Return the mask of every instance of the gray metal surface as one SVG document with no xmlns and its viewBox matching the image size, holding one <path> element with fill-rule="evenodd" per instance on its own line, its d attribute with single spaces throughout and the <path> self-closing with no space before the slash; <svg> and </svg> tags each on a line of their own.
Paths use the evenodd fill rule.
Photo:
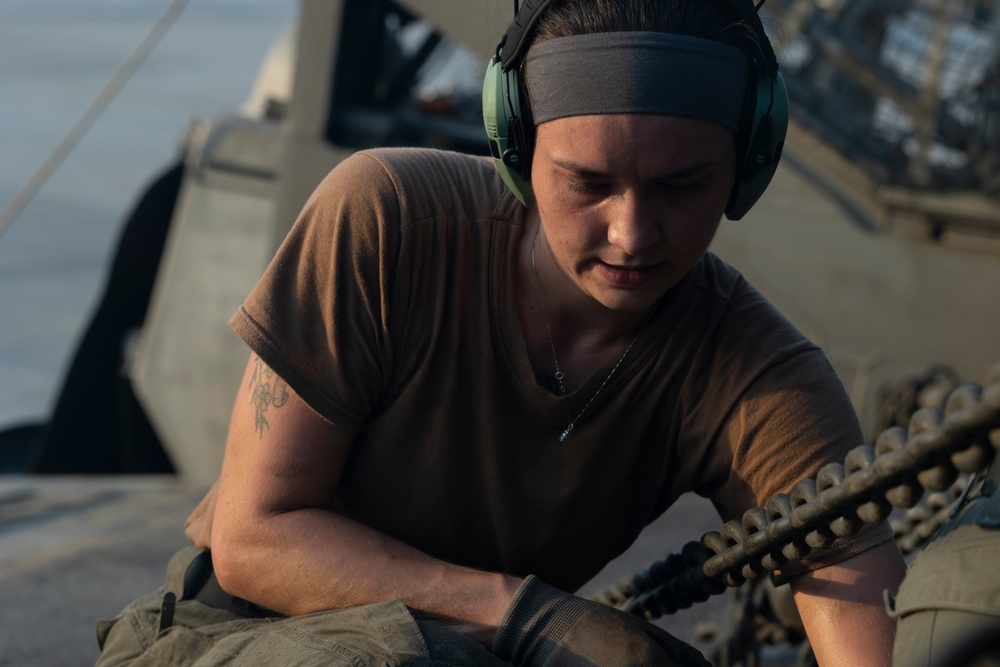
<svg viewBox="0 0 1000 667">
<path fill-rule="evenodd" d="M 953 230 L 951 237 L 935 242 L 922 220 L 900 218 L 891 230 L 870 228 L 878 211 L 876 200 L 860 170 L 834 155 L 793 122 L 783 162 L 759 204 L 739 223 L 724 221 L 711 248 L 738 269 L 805 334 L 824 349 L 849 392 L 869 438 L 878 433 L 871 410 L 879 388 L 887 382 L 921 372 L 934 362 L 948 365 L 970 381 L 983 381 L 978 376 L 1000 359 L 1000 310 L 994 307 L 1000 287 L 1000 233 L 978 229 Z"/>
<path fill-rule="evenodd" d="M 278 140 L 278 126 L 232 122 L 210 127 L 206 124 L 196 129 L 189 154 L 188 167 L 141 338 L 137 342 L 136 363 L 131 370 L 136 391 L 161 439 L 171 445 L 170 455 L 178 472 L 192 482 L 209 484 L 219 472 L 229 417 L 236 389 L 232 379 L 240 377 L 249 353 L 228 327 L 228 316 L 235 312 L 266 267 L 275 249 L 272 240 L 278 196 L 278 172 L 285 145 Z"/>
<path fill-rule="evenodd" d="M 69 478 L 43 479 L 18 476 L 0 479 L 0 621 L 0 666 L 73 667 L 93 664 L 98 654 L 94 631 L 96 618 L 115 616 L 128 601 L 160 585 L 167 556 L 186 542 L 182 530 L 184 519 L 200 498 L 202 492 L 178 485 L 175 478 Z"/>
</svg>

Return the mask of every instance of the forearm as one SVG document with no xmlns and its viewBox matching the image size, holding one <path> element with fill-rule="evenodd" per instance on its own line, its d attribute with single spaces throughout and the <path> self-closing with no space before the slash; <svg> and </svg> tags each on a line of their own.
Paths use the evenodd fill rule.
<svg viewBox="0 0 1000 667">
<path fill-rule="evenodd" d="M 797 605 L 818 663 L 822 667 L 870 665 L 874 667 L 891 665 L 896 622 L 884 610 L 883 591 L 888 590 L 894 594 L 905 573 L 905 566 L 894 542 L 889 541 L 840 563 L 792 579 L 791 583 Z"/>
<path fill-rule="evenodd" d="M 226 591 L 280 612 L 291 615 L 397 599 L 414 608 L 488 645 L 520 581 L 514 577 L 476 570 L 443 562 L 335 512 L 319 509 L 300 509 L 251 517 L 217 517 L 212 536 L 213 555 L 220 583 Z"/>
</svg>

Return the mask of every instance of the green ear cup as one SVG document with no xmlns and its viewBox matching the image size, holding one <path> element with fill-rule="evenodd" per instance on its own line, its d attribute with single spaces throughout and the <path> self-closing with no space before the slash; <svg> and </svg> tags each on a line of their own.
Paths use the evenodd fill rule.
<svg viewBox="0 0 1000 667">
<path fill-rule="evenodd" d="M 738 172 L 726 211 L 726 217 L 731 220 L 740 220 L 762 195 L 775 173 L 783 148 L 788 122 L 788 104 L 787 93 L 781 73 L 776 72 L 774 80 L 759 68 L 756 84 L 756 100 L 752 122 L 749 128 L 746 152 Z"/>
<path fill-rule="evenodd" d="M 534 197 L 528 178 L 529 156 L 524 155 L 515 138 L 517 120 L 522 117 L 520 105 L 519 81 L 516 69 L 504 72 L 498 58 L 494 57 L 488 65 L 484 80 L 483 91 L 483 118 L 491 153 L 501 177 L 518 199 L 526 206 L 530 207 L 534 206 Z"/>
</svg>

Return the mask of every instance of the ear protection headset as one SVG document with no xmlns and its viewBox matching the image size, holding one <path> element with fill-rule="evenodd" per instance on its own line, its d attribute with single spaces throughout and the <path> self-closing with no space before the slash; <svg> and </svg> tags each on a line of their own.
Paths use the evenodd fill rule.
<svg viewBox="0 0 1000 667">
<path fill-rule="evenodd" d="M 502 179 L 524 205 L 534 206 L 534 198 L 530 183 L 530 172 L 534 138 L 534 129 L 520 68 L 531 42 L 535 26 L 553 0 L 525 0 L 500 42 L 487 68 L 483 88 L 483 116 L 491 153 Z M 764 193 L 774 173 L 781 155 L 788 122 L 787 92 L 772 48 L 755 7 L 749 0 L 726 0 L 738 15 L 744 19 L 757 36 L 761 48 L 757 54 L 747 53 L 751 68 L 737 136 L 737 174 L 725 212 L 727 218 L 738 221 Z"/>
</svg>

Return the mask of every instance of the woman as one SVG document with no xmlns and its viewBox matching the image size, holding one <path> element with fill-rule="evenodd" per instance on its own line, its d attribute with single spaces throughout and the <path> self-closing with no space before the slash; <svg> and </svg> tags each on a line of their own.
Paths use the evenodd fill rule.
<svg viewBox="0 0 1000 667">
<path fill-rule="evenodd" d="M 697 652 L 646 623 L 571 595 L 685 491 L 709 496 L 728 520 L 842 456 L 862 439 L 851 406 L 822 352 L 805 340 L 734 270 L 706 251 L 724 212 L 738 219 L 764 189 L 781 151 L 780 86 L 772 53 L 750 1 L 559 0 L 526 4 L 505 37 L 485 83 L 486 122 L 496 161 L 419 149 L 386 149 L 356 154 L 333 171 L 316 191 L 261 282 L 231 322 L 253 351 L 234 410 L 220 484 L 190 521 L 189 536 L 210 554 L 220 589 L 245 601 L 254 625 L 221 626 L 219 617 L 198 624 L 248 662 L 289 643 L 363 664 L 704 664 Z M 895 589 L 903 568 L 887 529 L 880 525 L 786 572 L 821 664 L 889 664 L 893 627 L 881 608 L 882 588 Z M 198 584 L 185 585 L 176 614 L 206 598 Z"/>
</svg>

